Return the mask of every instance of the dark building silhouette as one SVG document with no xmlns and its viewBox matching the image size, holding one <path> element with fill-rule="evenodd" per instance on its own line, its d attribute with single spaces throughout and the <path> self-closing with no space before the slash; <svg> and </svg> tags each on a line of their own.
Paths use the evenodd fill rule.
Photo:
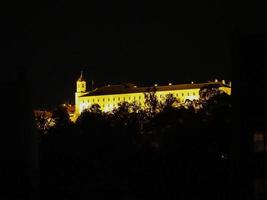
<svg viewBox="0 0 267 200">
<path fill-rule="evenodd" d="M 267 94 L 267 84 L 266 80 L 267 70 L 266 68 L 267 64 L 267 35 L 263 33 L 251 33 L 243 31 L 237 31 L 234 33 L 233 48 L 234 80 L 232 92 L 235 101 L 234 105 L 236 121 L 235 138 L 235 147 L 236 157 L 234 166 L 237 167 L 236 172 L 236 193 L 239 199 L 254 199 L 259 200 L 267 198 L 267 169 L 267 153 L 266 149 L 267 139 L 267 106 L 265 102 L 265 98 Z"/>
<path fill-rule="evenodd" d="M 0 177 L 1 186 L 0 199 L 37 199 L 38 179 L 38 149 L 34 124 L 34 120 L 30 102 L 28 75 L 25 68 L 19 67 L 21 68 L 11 68 L 10 73 L 1 80 L 1 91 L 5 94 L 1 98 L 1 135 L 0 145 L 1 151 L 1 179 Z"/>
</svg>

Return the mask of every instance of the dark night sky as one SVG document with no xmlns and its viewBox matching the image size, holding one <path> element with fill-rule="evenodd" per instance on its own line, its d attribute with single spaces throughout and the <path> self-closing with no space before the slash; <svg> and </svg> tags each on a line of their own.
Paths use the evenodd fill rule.
<svg viewBox="0 0 267 200">
<path fill-rule="evenodd" d="M 12 79 L 12 69 L 16 66 L 23 66 L 29 69 L 32 98 L 34 107 L 44 107 L 58 104 L 66 100 L 74 101 L 75 82 L 79 75 L 81 69 L 85 70 L 86 75 L 88 79 L 94 79 L 98 86 L 105 84 L 114 84 L 124 82 L 132 82 L 140 84 L 166 83 L 170 82 L 179 83 L 194 81 L 204 81 L 215 78 L 232 80 L 232 48 L 231 39 L 234 26 L 245 21 L 246 5 L 233 4 L 223 1 L 182 1 L 177 4 L 147 4 L 142 1 L 126 1 L 118 3 L 110 1 L 92 1 L 88 4 L 69 3 L 62 0 L 51 3 L 47 1 L 40 1 L 34 4 L 20 1 L 16 3 L 11 3 L 1 6 L 1 22 L 2 26 L 1 39 L 1 79 Z"/>
</svg>

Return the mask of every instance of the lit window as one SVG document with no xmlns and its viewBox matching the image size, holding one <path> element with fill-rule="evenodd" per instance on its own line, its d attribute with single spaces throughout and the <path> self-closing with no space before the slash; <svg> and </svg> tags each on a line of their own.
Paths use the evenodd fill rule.
<svg viewBox="0 0 267 200">
<path fill-rule="evenodd" d="M 264 145 L 265 141 L 265 136 L 263 132 L 255 132 L 254 135 L 254 152 L 262 152 L 264 151 L 265 143 Z"/>
</svg>

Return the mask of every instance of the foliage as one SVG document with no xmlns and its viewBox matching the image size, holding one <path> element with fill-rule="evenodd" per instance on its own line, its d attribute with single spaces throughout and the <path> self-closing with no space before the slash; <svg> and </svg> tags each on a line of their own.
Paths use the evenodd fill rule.
<svg viewBox="0 0 267 200">
<path fill-rule="evenodd" d="M 159 112 L 160 108 L 160 103 L 156 95 L 156 88 L 154 87 L 149 89 L 147 89 L 149 90 L 144 93 L 145 97 L 145 101 L 146 111 L 149 115 L 153 116 L 156 112 Z"/>
<path fill-rule="evenodd" d="M 175 104 L 176 106 L 179 105 L 180 101 L 173 96 L 173 94 L 167 94 L 165 100 L 165 102 L 161 104 L 163 112 L 165 110 L 172 109 Z"/>
<path fill-rule="evenodd" d="M 48 132 L 51 127 L 55 125 L 55 122 L 51 119 L 52 113 L 51 113 L 47 111 L 36 111 L 35 114 L 35 118 L 37 130 L 38 130 L 42 133 L 45 134 Z"/>
<path fill-rule="evenodd" d="M 215 96 L 220 94 L 224 93 L 223 91 L 219 89 L 220 85 L 217 85 L 212 84 L 205 86 L 201 88 L 199 92 L 200 100 L 205 101 L 206 101 Z"/>
<path fill-rule="evenodd" d="M 214 89 L 203 89 L 201 101 L 188 101 L 183 105 L 176 107 L 180 102 L 171 95 L 166 95 L 166 102 L 159 102 L 155 90 L 149 91 L 146 97 L 146 110 L 135 103 L 122 102 L 112 113 L 102 113 L 97 104 L 81 113 L 74 125 L 68 122 L 66 111 L 59 109 L 54 111 L 53 116 L 58 128 L 50 129 L 46 137 L 42 137 L 42 143 L 40 157 L 43 169 L 43 181 L 46 194 L 54 195 L 56 190 L 60 197 L 67 195 L 65 191 L 71 191 L 76 199 L 78 195 L 90 197 L 91 193 L 97 191 L 97 195 L 111 190 L 117 194 L 135 196 L 139 199 L 169 199 L 165 194 L 175 194 L 183 199 L 189 196 L 193 198 L 195 192 L 198 198 L 205 198 L 223 193 L 229 182 L 228 176 L 229 172 L 229 159 L 233 153 L 230 147 L 232 131 L 231 126 L 233 122 L 232 118 L 231 97 Z M 197 110 L 196 105 L 204 105 Z M 53 183 L 53 190 L 48 186 Z M 188 188 L 191 188 L 192 192 L 188 193 Z"/>
<path fill-rule="evenodd" d="M 92 107 L 89 108 L 89 112 L 96 113 L 100 114 L 101 112 L 100 106 L 98 104 L 94 104 L 90 106 Z"/>
<path fill-rule="evenodd" d="M 65 126 L 70 124 L 71 123 L 69 114 L 68 113 L 67 108 L 63 106 L 59 106 L 53 110 L 51 118 L 55 123 L 55 128 L 63 128 Z"/>
</svg>

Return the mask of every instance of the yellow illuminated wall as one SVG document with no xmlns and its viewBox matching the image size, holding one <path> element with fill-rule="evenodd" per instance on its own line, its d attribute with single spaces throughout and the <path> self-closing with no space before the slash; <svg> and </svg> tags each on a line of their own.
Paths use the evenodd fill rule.
<svg viewBox="0 0 267 200">
<path fill-rule="evenodd" d="M 80 109 L 80 97 L 83 95 L 87 94 L 86 89 L 86 82 L 83 78 L 83 74 L 81 72 L 81 75 L 77 81 L 76 84 L 75 102 L 75 112 L 76 114 L 78 110 L 78 114 L 79 113 L 82 113 L 79 111 Z"/>
<path fill-rule="evenodd" d="M 231 87 L 220 87 L 219 89 L 225 92 L 226 94 L 231 95 Z"/>
<path fill-rule="evenodd" d="M 106 112 L 112 111 L 115 108 L 117 108 L 119 103 L 124 102 L 135 103 L 143 108 L 144 108 L 145 104 L 145 94 L 143 93 L 136 93 L 114 94 L 107 95 L 87 96 L 83 96 L 89 93 L 83 89 L 87 87 L 86 86 L 82 86 L 81 80 L 77 80 L 77 91 L 75 94 L 75 115 L 78 116 L 84 110 L 89 108 L 94 104 L 98 104 L 100 107 L 101 111 Z M 193 89 L 182 89 L 178 90 L 160 91 L 156 91 L 156 95 L 159 101 L 164 102 L 166 98 L 166 95 L 171 94 L 182 103 L 186 101 L 185 100 L 189 99 L 190 100 L 199 99 L 199 92 L 200 88 L 195 88 Z M 227 87 L 220 87 L 219 89 L 223 90 L 225 92 L 229 95 L 231 95 L 231 88 Z"/>
</svg>

